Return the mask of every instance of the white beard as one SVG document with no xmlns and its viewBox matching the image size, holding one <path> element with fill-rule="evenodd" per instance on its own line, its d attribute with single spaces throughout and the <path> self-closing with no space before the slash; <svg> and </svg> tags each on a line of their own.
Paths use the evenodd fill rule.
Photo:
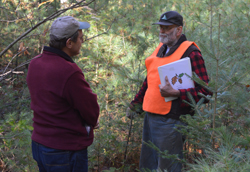
<svg viewBox="0 0 250 172">
<path fill-rule="evenodd" d="M 174 46 L 171 44 L 174 44 L 176 38 L 177 28 L 175 28 L 171 33 L 167 34 L 160 33 L 159 36 L 160 43 L 161 41 L 163 44 L 167 44 L 169 46 Z"/>
<path fill-rule="evenodd" d="M 164 44 L 168 43 L 168 36 L 170 35 L 164 34 L 164 35 L 163 37 L 160 33 L 159 38 L 160 42 Z"/>
</svg>

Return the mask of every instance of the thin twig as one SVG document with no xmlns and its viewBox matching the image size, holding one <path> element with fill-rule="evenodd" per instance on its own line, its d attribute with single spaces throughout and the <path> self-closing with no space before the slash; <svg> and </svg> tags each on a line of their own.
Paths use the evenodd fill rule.
<svg viewBox="0 0 250 172">
<path fill-rule="evenodd" d="M 27 48 L 25 48 L 25 49 L 19 52 L 15 55 L 13 56 L 11 60 L 8 64 L 4 70 L 2 74 L 4 74 L 12 61 L 14 60 L 14 58 L 23 52 L 27 50 Z"/>
<path fill-rule="evenodd" d="M 128 134 L 126 146 L 124 156 L 124 161 L 126 161 L 127 155 L 127 150 L 130 138 L 131 134 L 131 132 L 133 124 L 133 117 L 135 116 L 135 112 L 130 112 L 134 114 L 132 114 L 130 120 L 129 133 Z"/>
<path fill-rule="evenodd" d="M 107 31 L 100 34 L 94 36 L 90 38 L 86 39 L 86 41 L 93 39 L 101 35 L 106 34 L 108 33 L 111 28 L 113 24 L 116 20 L 116 17 L 112 22 L 110 26 Z"/>
<path fill-rule="evenodd" d="M 127 151 L 129 143 L 130 138 L 131 136 L 131 132 L 133 124 L 133 117 L 136 117 L 134 116 L 138 113 L 134 112 L 133 113 L 131 116 L 130 122 L 129 131 L 127 139 L 127 141 L 124 154 L 124 164 L 127 158 Z M 141 61 L 140 59 L 139 70 L 137 70 L 140 71 L 141 67 Z M 140 77 L 139 72 L 138 73 L 138 81 Z M 139 88 L 138 83 L 137 85 L 137 91 Z"/>
<path fill-rule="evenodd" d="M 15 70 L 24 66 L 30 63 L 30 61 L 36 58 L 42 57 L 40 56 L 42 55 L 38 56 L 37 56 L 29 60 L 28 60 L 25 62 L 19 65 L 15 68 L 1 75 L 0 76 L 0 82 L 7 76 L 10 74 L 14 73 Z"/>
</svg>

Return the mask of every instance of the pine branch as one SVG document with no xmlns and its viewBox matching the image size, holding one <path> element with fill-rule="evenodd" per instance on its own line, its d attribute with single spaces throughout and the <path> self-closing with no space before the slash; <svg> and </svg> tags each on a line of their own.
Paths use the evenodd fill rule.
<svg viewBox="0 0 250 172">
<path fill-rule="evenodd" d="M 195 72 L 193 72 L 193 77 L 192 77 L 185 73 L 186 76 L 190 78 L 198 84 L 207 89 L 208 91 L 213 92 L 215 91 L 211 90 L 213 89 L 209 87 L 206 82 L 205 82 L 199 78 Z"/>
</svg>

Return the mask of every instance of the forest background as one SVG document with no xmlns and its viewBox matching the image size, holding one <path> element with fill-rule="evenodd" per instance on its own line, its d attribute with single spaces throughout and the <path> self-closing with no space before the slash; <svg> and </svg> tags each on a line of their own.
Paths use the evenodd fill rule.
<svg viewBox="0 0 250 172">
<path fill-rule="evenodd" d="M 249 150 L 250 142 L 250 110 L 249 106 L 250 62 L 250 36 L 249 32 L 250 14 L 250 0 L 167 0 L 163 1 L 155 0 L 92 0 L 82 1 L 70 0 L 66 1 L 50 0 L 46 1 L 42 0 L 35 1 L 23 0 L 0 0 L 0 127 L 0 171 L 22 171 L 32 172 L 38 169 L 32 157 L 31 149 L 32 115 L 30 108 L 30 98 L 26 82 L 26 77 L 29 61 L 35 56 L 41 52 L 44 45 L 48 45 L 49 35 L 49 28 L 54 18 L 66 15 L 74 16 L 81 21 L 88 21 L 92 27 L 85 33 L 89 38 L 82 46 L 81 54 L 74 59 L 84 73 L 86 78 L 94 92 L 98 95 L 98 102 L 100 106 L 100 128 L 96 130 L 94 143 L 89 147 L 89 171 L 138 171 L 143 119 L 144 114 L 139 115 L 135 113 L 135 117 L 131 120 L 126 118 L 125 111 L 131 101 L 141 86 L 146 74 L 144 61 L 153 51 L 159 43 L 158 34 L 160 28 L 151 24 L 158 21 L 161 14 L 166 11 L 177 10 L 184 18 L 184 32 L 188 39 L 197 43 L 201 50 L 211 82 L 207 86 L 197 78 L 192 78 L 197 82 L 213 92 L 213 97 L 205 97 L 198 103 L 193 102 L 190 95 L 191 105 L 197 113 L 192 117 L 187 117 L 188 126 L 180 130 L 187 136 L 185 146 L 184 171 L 223 172 L 239 172 L 250 171 L 250 154 Z M 180 161 L 176 156 L 170 156 L 165 152 L 158 152 L 163 156 L 173 158 Z M 210 99 L 209 104 L 203 104 L 204 99 Z"/>
</svg>

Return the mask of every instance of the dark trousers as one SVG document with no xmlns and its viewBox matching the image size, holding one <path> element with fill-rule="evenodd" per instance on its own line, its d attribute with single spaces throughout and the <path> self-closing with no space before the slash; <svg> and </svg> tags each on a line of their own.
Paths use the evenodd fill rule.
<svg viewBox="0 0 250 172">
<path fill-rule="evenodd" d="M 39 168 L 39 172 L 88 172 L 88 164 L 87 149 L 85 149 L 78 151 L 68 151 L 55 149 L 44 146 L 43 145 L 36 142 L 32 141 L 32 152 L 34 160 L 37 162 Z"/>
<path fill-rule="evenodd" d="M 158 151 L 145 144 L 144 142 L 149 143 L 149 141 L 153 143 L 159 150 L 163 152 L 167 150 L 169 154 L 174 154 L 178 155 L 178 158 L 181 159 L 183 158 L 183 143 L 182 134 L 176 130 L 179 127 L 176 125 L 185 125 L 181 121 L 169 118 L 165 116 L 150 113 L 146 112 L 144 120 L 143 135 L 143 141 L 141 150 L 140 163 L 140 170 L 143 172 L 150 170 L 155 170 L 159 169 L 163 171 L 166 170 L 169 172 L 181 172 L 182 164 L 174 159 L 164 158 L 159 155 Z"/>
</svg>

